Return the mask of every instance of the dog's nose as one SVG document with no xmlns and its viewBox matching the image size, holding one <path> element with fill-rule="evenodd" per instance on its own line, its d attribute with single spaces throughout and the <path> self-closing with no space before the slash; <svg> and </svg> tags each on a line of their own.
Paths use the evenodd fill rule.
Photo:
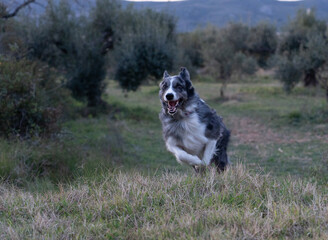
<svg viewBox="0 0 328 240">
<path fill-rule="evenodd" d="M 169 94 L 166 94 L 166 99 L 169 101 L 173 99 L 174 97 L 175 96 L 171 93 L 167 93 Z"/>
</svg>

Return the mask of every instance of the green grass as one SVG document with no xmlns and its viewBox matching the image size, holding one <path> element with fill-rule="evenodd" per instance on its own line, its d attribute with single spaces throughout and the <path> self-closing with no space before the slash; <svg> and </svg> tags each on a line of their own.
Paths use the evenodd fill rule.
<svg viewBox="0 0 328 240">
<path fill-rule="evenodd" d="M 49 139 L 32 139 L 25 142 L 0 139 L 0 174 L 2 178 L 0 185 L 0 239 L 208 239 L 291 239 L 304 238 L 327 239 L 328 149 L 328 105 L 325 101 L 323 93 L 318 89 L 307 90 L 300 87 L 288 95 L 283 92 L 281 86 L 268 78 L 260 80 L 228 84 L 226 100 L 218 98 L 220 85 L 212 82 L 194 82 L 200 96 L 222 116 L 227 126 L 232 132 L 229 154 L 234 167 L 222 176 L 210 171 L 204 176 L 196 176 L 189 167 L 179 165 L 172 154 L 167 151 L 161 133 L 161 126 L 158 116 L 161 107 L 158 97 L 158 86 L 144 86 L 136 92 L 125 95 L 115 83 L 110 80 L 105 98 L 111 106 L 110 114 L 64 121 L 61 134 Z"/>
</svg>

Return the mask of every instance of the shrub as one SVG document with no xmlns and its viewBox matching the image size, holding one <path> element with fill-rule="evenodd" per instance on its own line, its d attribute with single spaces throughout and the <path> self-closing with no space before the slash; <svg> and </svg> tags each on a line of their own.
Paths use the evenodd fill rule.
<svg viewBox="0 0 328 240">
<path fill-rule="evenodd" d="M 24 186 L 27 182 L 37 180 L 42 178 L 56 182 L 60 180 L 61 181 L 72 178 L 72 174 L 77 174 L 78 168 L 78 163 L 81 163 L 82 156 L 81 151 L 69 142 L 60 141 L 60 139 L 55 140 L 45 140 L 38 138 L 37 139 L 22 141 L 12 141 L 0 140 L 0 146 L 2 150 L 2 154 L 0 157 L 0 176 L 8 181 Z"/>
<path fill-rule="evenodd" d="M 0 110 L 0 134 L 8 137 L 12 135 L 17 135 L 21 137 L 28 137 L 38 135 L 46 135 L 56 132 L 59 128 L 57 123 L 60 116 L 61 110 L 60 103 L 58 106 L 58 100 L 62 97 L 59 86 L 49 68 L 38 63 L 27 60 L 10 60 L 2 59 L 0 62 Z"/>
</svg>

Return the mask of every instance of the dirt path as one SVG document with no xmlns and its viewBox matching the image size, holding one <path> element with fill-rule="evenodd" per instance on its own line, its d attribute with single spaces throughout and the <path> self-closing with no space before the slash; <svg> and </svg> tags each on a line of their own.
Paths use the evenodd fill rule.
<svg viewBox="0 0 328 240">
<path fill-rule="evenodd" d="M 290 131 L 288 131 L 273 129 L 251 118 L 247 117 L 240 118 L 236 117 L 229 117 L 228 122 L 227 122 L 230 127 L 232 131 L 232 137 L 237 143 L 242 144 L 257 143 L 255 144 L 268 143 L 302 143 L 311 141 L 318 140 L 328 143 L 328 134 L 318 135 L 311 131 L 302 132 L 297 133 Z"/>
</svg>

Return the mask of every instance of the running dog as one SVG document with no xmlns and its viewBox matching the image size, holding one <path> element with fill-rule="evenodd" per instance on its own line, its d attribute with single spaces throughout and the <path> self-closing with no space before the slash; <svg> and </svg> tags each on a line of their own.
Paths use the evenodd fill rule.
<svg viewBox="0 0 328 240">
<path fill-rule="evenodd" d="M 160 88 L 159 95 L 162 106 L 162 110 L 159 116 L 162 124 L 163 132 L 163 136 L 166 144 L 167 150 L 174 154 L 178 162 L 192 166 L 197 172 L 214 162 L 219 172 L 223 171 L 228 166 L 229 162 L 227 154 L 227 148 L 230 136 L 230 132 L 224 124 L 221 117 L 217 115 L 215 110 L 210 108 L 197 94 L 192 84 L 188 70 L 182 67 L 179 75 L 171 76 L 165 70 L 163 80 L 160 84 Z"/>
</svg>

